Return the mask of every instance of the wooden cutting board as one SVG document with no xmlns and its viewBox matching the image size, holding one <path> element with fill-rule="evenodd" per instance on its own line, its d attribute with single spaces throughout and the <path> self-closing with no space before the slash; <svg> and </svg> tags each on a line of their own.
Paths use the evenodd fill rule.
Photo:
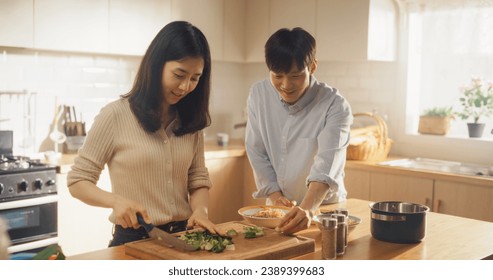
<svg viewBox="0 0 493 280">
<path fill-rule="evenodd" d="M 240 259 L 238 260 L 261 259 L 288 259 L 314 251 L 315 245 L 315 240 L 299 236 L 289 236 L 277 233 L 276 231 L 266 228 L 264 230 L 265 235 L 251 239 L 244 239 L 243 228 L 252 225 L 242 222 L 228 222 L 216 225 L 226 232 L 227 230 L 232 229 L 237 231 L 238 235 L 233 237 L 233 241 L 235 245 L 235 250 L 226 250 L 220 253 L 216 253 L 201 250 L 190 252 L 186 252 L 172 248 L 166 247 L 156 242 L 152 239 L 137 241 L 125 244 L 125 254 L 141 259 L 155 260 L 157 259 L 194 260 L 227 260 Z M 180 233 L 175 234 L 180 236 Z"/>
</svg>

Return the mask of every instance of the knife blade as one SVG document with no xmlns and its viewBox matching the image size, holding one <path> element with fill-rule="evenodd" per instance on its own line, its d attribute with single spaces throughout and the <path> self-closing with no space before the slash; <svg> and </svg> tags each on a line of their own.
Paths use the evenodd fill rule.
<svg viewBox="0 0 493 280">
<path fill-rule="evenodd" d="M 183 250 L 188 251 L 195 251 L 198 249 L 193 246 L 189 244 L 185 241 L 178 238 L 156 227 L 151 223 L 146 223 L 140 213 L 137 213 L 137 219 L 139 224 L 144 227 L 144 228 L 150 237 L 155 239 L 158 242 L 168 247 L 172 247 Z"/>
</svg>

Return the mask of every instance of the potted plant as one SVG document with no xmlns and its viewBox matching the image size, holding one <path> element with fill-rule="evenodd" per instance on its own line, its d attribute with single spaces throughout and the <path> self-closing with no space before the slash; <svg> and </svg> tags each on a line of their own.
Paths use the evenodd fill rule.
<svg viewBox="0 0 493 280">
<path fill-rule="evenodd" d="M 482 137 L 485 125 L 485 123 L 480 123 L 479 119 L 488 117 L 493 114 L 493 82 L 491 81 L 485 85 L 481 78 L 472 78 L 470 85 L 460 88 L 463 94 L 459 100 L 462 106 L 462 111 L 456 113 L 463 120 L 473 119 L 473 123 L 467 123 L 469 133 L 469 137 Z"/>
<path fill-rule="evenodd" d="M 425 110 L 420 117 L 419 122 L 418 132 L 422 134 L 447 135 L 450 127 L 450 123 L 453 118 L 453 111 L 452 107 L 433 107 Z"/>
</svg>

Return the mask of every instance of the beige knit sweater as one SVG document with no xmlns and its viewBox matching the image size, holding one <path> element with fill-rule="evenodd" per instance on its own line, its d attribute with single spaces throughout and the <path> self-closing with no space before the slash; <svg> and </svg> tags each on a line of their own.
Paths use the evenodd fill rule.
<svg viewBox="0 0 493 280">
<path fill-rule="evenodd" d="M 148 133 L 141 127 L 131 110 L 127 99 L 120 99 L 105 106 L 96 117 L 71 170 L 68 174 L 68 186 L 82 180 L 87 180 L 97 185 L 99 177 L 106 164 L 110 175 L 112 192 L 133 200 L 143 205 L 153 222 L 158 225 L 170 222 L 188 219 L 192 212 L 189 204 L 188 195 L 190 190 L 205 186 L 210 188 L 212 186 L 207 169 L 205 165 L 204 152 L 203 131 L 176 137 L 172 131 L 173 126 L 178 124 L 178 120 L 174 120 L 166 129 L 162 128 L 154 133 Z"/>
</svg>

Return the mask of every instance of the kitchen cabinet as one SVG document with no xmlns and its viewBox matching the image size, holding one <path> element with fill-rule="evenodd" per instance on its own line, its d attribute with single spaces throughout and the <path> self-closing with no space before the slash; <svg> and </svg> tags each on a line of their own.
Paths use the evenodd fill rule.
<svg viewBox="0 0 493 280">
<path fill-rule="evenodd" d="M 105 53 L 108 52 L 108 15 L 109 1 L 91 0 L 82 1 L 70 0 L 35 0 L 34 5 L 34 48 L 41 49 L 68 51 Z"/>
<path fill-rule="evenodd" d="M 317 0 L 311 0 L 302 1 L 292 0 L 248 0 L 246 10 L 246 29 L 245 33 L 246 41 L 245 58 L 246 62 L 264 62 L 264 46 L 268 38 L 276 31 L 281 28 L 288 28 L 301 27 L 314 35 L 316 30 L 316 21 L 315 14 Z"/>
<path fill-rule="evenodd" d="M 436 212 L 453 215 L 493 222 L 493 187 L 476 184 L 441 180 L 435 180 L 434 191 L 434 207 L 433 211 Z"/>
<path fill-rule="evenodd" d="M 76 198 L 72 197 L 67 186 L 67 173 L 57 174 L 57 188 L 59 197 L 58 208 L 58 229 L 59 243 L 65 255 L 69 256 L 86 252 L 103 249 L 108 247 L 109 242 L 112 238 L 112 224 L 108 219 L 111 213 L 111 209 L 91 206 L 82 202 Z M 105 169 L 101 175 L 97 185 L 106 191 L 110 191 L 111 186 L 107 169 Z"/>
<path fill-rule="evenodd" d="M 368 171 L 346 168 L 345 171 L 344 183 L 348 194 L 347 195 L 348 198 L 354 198 L 366 200 L 370 200 L 370 172 Z"/>
<path fill-rule="evenodd" d="M 340 0 L 323 0 L 317 2 L 316 14 L 317 24 L 316 22 L 317 30 L 316 35 L 318 52 L 317 50 L 317 56 L 320 61 L 352 61 L 367 60 L 390 61 L 394 60 L 396 39 L 396 13 L 393 1 L 389 0 L 358 0 L 354 1 Z"/>
<path fill-rule="evenodd" d="M 316 26 L 316 19 L 315 15 L 317 2 L 321 2 L 314 0 L 306 0 L 302 1 L 296 0 L 270 0 L 269 19 L 270 17 L 269 26 L 269 34 L 272 34 L 276 31 L 282 28 L 288 28 L 301 27 L 315 36 Z"/>
<path fill-rule="evenodd" d="M 401 201 L 417 203 L 425 205 L 431 208 L 432 207 L 433 187 L 433 179 L 422 178 L 411 176 L 372 172 L 370 175 L 370 201 Z"/>
<path fill-rule="evenodd" d="M 215 223 L 219 223 L 242 220 L 242 218 L 237 212 L 239 208 L 252 205 L 265 205 L 266 199 L 253 199 L 252 194 L 256 189 L 254 178 L 253 171 L 246 155 L 236 157 L 232 156 L 220 157 L 206 159 L 206 163 L 213 186 L 210 190 L 209 195 L 209 218 Z"/>
<path fill-rule="evenodd" d="M 109 53 L 143 56 L 145 52 L 152 40 L 161 29 L 170 21 L 171 13 L 171 0 L 142 0 L 138 1 L 130 0 L 119 0 L 117 1 L 109 1 Z"/>
<path fill-rule="evenodd" d="M 171 20 L 182 20 L 189 21 L 200 29 L 206 37 L 210 46 L 211 56 L 213 60 L 221 61 L 240 62 L 244 62 L 244 12 L 246 4 L 244 0 L 210 0 L 206 1 L 200 0 L 172 0 L 171 5 Z"/>
<path fill-rule="evenodd" d="M 223 0 L 210 0 L 206 1 L 200 0 L 172 0 L 171 19 L 172 21 L 177 20 L 183 20 L 191 22 L 201 30 L 205 35 L 208 41 L 210 47 L 212 59 L 221 60 L 223 52 L 223 33 L 224 29 L 223 20 Z"/>
<path fill-rule="evenodd" d="M 238 209 L 242 207 L 243 201 L 243 195 L 242 191 L 243 181 L 242 170 L 243 172 L 243 162 L 242 157 L 229 157 L 225 158 L 206 159 L 206 165 L 209 171 L 209 175 L 213 185 L 209 192 L 209 219 L 215 223 L 220 223 L 237 220 L 241 220 L 241 216 L 237 213 Z"/>
<path fill-rule="evenodd" d="M 223 30 L 223 47 L 222 60 L 232 62 L 244 62 L 245 58 L 244 54 L 245 50 L 245 15 L 246 1 L 242 0 L 224 0 L 224 8 L 223 15 L 224 19 Z"/>
<path fill-rule="evenodd" d="M 392 0 L 357 0 L 353 1 L 341 0 L 298 1 L 294 0 L 248 0 L 246 14 L 246 62 L 264 62 L 264 46 L 269 36 L 280 28 L 292 28 L 298 26 L 303 28 L 312 34 L 317 41 L 317 61 L 363 61 L 367 60 L 388 61 L 394 60 L 396 39 L 396 11 Z"/>
<path fill-rule="evenodd" d="M 34 31 L 33 20 L 33 11 L 34 7 L 33 0 L 0 0 L 0 46 L 22 47 L 27 48 L 32 48 L 34 44 L 34 40 L 33 35 Z"/>
<path fill-rule="evenodd" d="M 368 193 L 370 201 L 382 201 L 395 200 L 411 202 L 427 205 L 432 211 L 452 215 L 493 222 L 493 180 L 480 177 L 475 178 L 463 175 L 451 175 L 442 173 L 413 170 L 377 165 L 371 162 L 353 161 L 347 161 L 345 170 L 346 174 L 345 183 L 349 198 L 358 198 L 363 199 Z"/>
<path fill-rule="evenodd" d="M 270 5 L 269 1 L 263 0 L 248 0 L 246 4 L 245 15 L 246 19 L 245 34 L 245 62 L 264 62 L 264 47 L 265 43 L 271 34 L 269 30 L 269 9 Z"/>
</svg>

